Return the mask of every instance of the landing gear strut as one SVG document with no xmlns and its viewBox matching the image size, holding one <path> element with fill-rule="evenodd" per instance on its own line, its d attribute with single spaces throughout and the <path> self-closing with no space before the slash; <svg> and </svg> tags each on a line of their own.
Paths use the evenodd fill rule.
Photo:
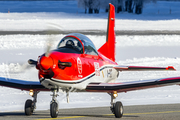
<svg viewBox="0 0 180 120">
<path fill-rule="evenodd" d="M 117 92 L 116 91 L 112 93 L 109 93 L 109 94 L 111 97 L 111 104 L 110 109 L 115 116 L 117 118 L 121 118 L 123 115 L 123 106 L 121 102 L 119 101 L 118 100 L 115 104 L 115 100 L 117 96 Z"/>
<path fill-rule="evenodd" d="M 40 91 L 36 91 L 30 90 L 30 93 L 33 98 L 33 102 L 31 99 L 26 100 L 24 109 L 25 113 L 25 115 L 30 116 L 28 115 L 32 115 L 32 114 L 36 108 L 37 96 L 37 95 L 39 92 Z"/>
<path fill-rule="evenodd" d="M 59 107 L 58 101 L 56 99 L 57 95 L 58 97 L 57 91 L 58 93 L 57 89 L 54 89 L 53 92 L 52 96 L 52 100 L 50 104 L 50 113 L 52 118 L 56 118 L 58 115 L 59 109 L 58 105 Z"/>
</svg>

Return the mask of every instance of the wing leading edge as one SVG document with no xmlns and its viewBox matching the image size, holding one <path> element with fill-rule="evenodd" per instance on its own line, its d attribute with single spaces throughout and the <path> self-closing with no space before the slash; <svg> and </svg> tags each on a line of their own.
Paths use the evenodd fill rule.
<svg viewBox="0 0 180 120">
<path fill-rule="evenodd" d="M 180 84 L 180 77 L 174 77 L 172 78 L 167 78 L 151 80 L 135 81 L 130 82 L 114 83 L 91 83 L 86 87 L 86 91 L 91 92 L 106 92 L 111 93 L 115 91 L 120 92 L 125 92 L 135 90 L 145 89 L 149 88 L 160 87 L 170 85 L 175 85 Z"/>
<path fill-rule="evenodd" d="M 115 66 L 114 68 L 119 71 L 149 71 L 154 70 L 152 71 L 157 70 L 175 70 L 173 66 L 163 67 L 154 67 L 140 66 Z"/>
<path fill-rule="evenodd" d="M 28 81 L 15 79 L 7 78 L 0 77 L 0 86 L 4 86 L 18 89 L 25 90 L 30 91 L 28 90 L 43 91 L 48 91 L 50 90 L 46 88 L 42 85 L 41 84 L 39 81 Z"/>
</svg>

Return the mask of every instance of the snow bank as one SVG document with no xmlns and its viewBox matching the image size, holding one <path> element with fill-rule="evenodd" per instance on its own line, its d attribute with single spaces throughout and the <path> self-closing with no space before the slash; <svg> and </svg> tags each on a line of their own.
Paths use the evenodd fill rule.
<svg viewBox="0 0 180 120">
<path fill-rule="evenodd" d="M 60 41 L 65 35 L 42 35 L 24 35 L 18 34 L 20 35 L 8 35 L 0 36 L 0 50 L 4 50 L 21 49 L 33 49 L 37 48 L 40 49 L 44 49 L 47 45 L 48 40 L 49 42 L 49 38 L 53 38 L 52 41 L 53 44 L 52 49 L 56 48 L 57 45 Z M 142 36 L 134 35 L 130 36 L 124 35 L 122 36 L 116 36 L 116 46 L 119 47 L 131 47 L 135 46 L 137 47 L 144 46 L 142 47 L 159 46 L 180 46 L 180 36 L 178 35 L 154 35 Z M 93 42 L 98 50 L 105 42 L 106 40 L 106 36 L 99 36 L 91 35 L 87 35 Z"/>
</svg>

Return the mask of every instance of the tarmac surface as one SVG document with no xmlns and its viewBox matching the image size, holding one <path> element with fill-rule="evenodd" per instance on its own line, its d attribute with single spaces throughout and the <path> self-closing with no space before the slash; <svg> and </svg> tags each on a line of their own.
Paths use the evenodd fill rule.
<svg viewBox="0 0 180 120">
<path fill-rule="evenodd" d="M 59 110 L 59 114 L 57 118 L 52 118 L 51 119 L 49 110 L 39 111 L 35 111 L 33 115 L 29 116 L 25 116 L 24 112 L 10 112 L 0 113 L 0 120 L 55 120 L 53 119 L 57 120 L 63 119 L 64 120 L 117 120 L 111 112 L 109 108 L 110 107 L 95 107 L 93 108 L 83 108 L 65 109 L 61 109 Z M 122 118 L 119 119 L 124 120 L 179 120 L 180 118 L 180 104 L 164 104 L 160 105 L 147 105 L 129 106 L 125 106 L 124 109 L 124 114 Z"/>
</svg>

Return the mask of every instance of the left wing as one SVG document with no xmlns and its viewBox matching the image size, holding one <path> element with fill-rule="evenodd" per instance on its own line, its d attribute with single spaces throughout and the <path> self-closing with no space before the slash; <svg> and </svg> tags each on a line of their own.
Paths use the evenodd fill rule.
<svg viewBox="0 0 180 120">
<path fill-rule="evenodd" d="M 180 77 L 174 77 L 172 78 L 167 78 L 151 80 L 135 81 L 130 82 L 114 83 L 91 83 L 86 87 L 86 91 L 93 92 L 106 92 L 111 93 L 115 91 L 118 92 L 125 92 L 135 90 L 145 89 L 150 88 L 166 86 L 171 85 L 175 85 L 180 84 Z"/>
<path fill-rule="evenodd" d="M 0 77 L 0 86 L 4 86 L 18 89 L 25 90 L 30 91 L 28 90 L 41 91 L 48 91 L 50 90 L 46 88 L 42 85 L 41 84 L 39 81 L 28 81 L 15 79 L 7 78 Z"/>
<path fill-rule="evenodd" d="M 152 71 L 157 70 L 175 70 L 173 66 L 163 67 L 154 67 L 140 66 L 114 66 L 116 67 L 112 67 L 119 71 L 147 71 L 154 70 Z"/>
</svg>

